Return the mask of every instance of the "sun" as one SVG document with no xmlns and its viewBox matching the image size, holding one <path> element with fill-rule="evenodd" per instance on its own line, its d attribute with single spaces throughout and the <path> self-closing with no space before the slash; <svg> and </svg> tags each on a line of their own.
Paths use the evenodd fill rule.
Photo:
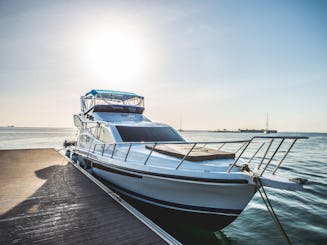
<svg viewBox="0 0 327 245">
<path fill-rule="evenodd" d="M 128 81 L 134 79 L 144 72 L 146 57 L 147 55 L 144 43 L 139 35 L 134 31 L 129 28 L 122 26 L 116 26 L 114 27 L 101 28 L 91 34 L 87 43 L 86 51 L 86 58 L 89 70 L 100 79 L 119 81 Z"/>
</svg>

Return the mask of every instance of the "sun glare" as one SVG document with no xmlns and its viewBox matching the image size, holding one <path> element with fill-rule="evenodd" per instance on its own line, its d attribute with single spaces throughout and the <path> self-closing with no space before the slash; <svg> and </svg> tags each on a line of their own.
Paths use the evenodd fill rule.
<svg viewBox="0 0 327 245">
<path fill-rule="evenodd" d="M 114 28 L 107 28 L 99 30 L 91 36 L 87 45 L 87 55 L 86 57 L 88 66 L 91 72 L 95 74 L 100 79 L 120 81 L 128 81 L 134 79 L 144 71 L 145 67 L 146 54 L 144 46 L 140 37 L 130 29 L 122 27 L 116 27 Z"/>
</svg>

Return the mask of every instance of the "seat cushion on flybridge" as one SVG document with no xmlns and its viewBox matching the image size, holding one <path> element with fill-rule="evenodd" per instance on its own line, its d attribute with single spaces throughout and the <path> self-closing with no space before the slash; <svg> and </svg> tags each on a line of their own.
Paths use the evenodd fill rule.
<svg viewBox="0 0 327 245">
<path fill-rule="evenodd" d="M 195 161 L 211 160 L 218 159 L 233 159 L 235 158 L 235 154 L 229 152 L 217 150 L 212 149 L 203 147 L 194 147 L 194 148 L 190 154 L 184 160 Z M 145 147 L 156 152 L 183 159 L 186 154 L 188 153 L 192 146 L 192 145 L 169 144 L 164 144 L 166 145 L 157 145 L 155 148 L 154 145 L 146 145 Z"/>
</svg>

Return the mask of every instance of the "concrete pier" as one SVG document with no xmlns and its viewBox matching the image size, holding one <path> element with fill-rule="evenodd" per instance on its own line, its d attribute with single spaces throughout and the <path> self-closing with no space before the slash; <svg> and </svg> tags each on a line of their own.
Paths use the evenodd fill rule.
<svg viewBox="0 0 327 245">
<path fill-rule="evenodd" d="M 125 208 L 114 200 L 104 191 L 71 164 L 61 155 L 53 149 L 33 149 L 29 150 L 0 150 L 0 244 L 25 244 L 29 243 L 38 244 L 167 244 L 168 240 L 148 227 Z"/>
</svg>

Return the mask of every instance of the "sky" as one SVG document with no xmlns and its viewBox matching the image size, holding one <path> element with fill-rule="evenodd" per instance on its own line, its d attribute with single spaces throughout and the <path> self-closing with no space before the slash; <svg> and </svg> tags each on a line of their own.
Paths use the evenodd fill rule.
<svg viewBox="0 0 327 245">
<path fill-rule="evenodd" d="M 73 127 L 73 115 L 80 112 L 80 96 L 92 89 L 108 89 L 138 93 L 145 97 L 145 115 L 153 121 L 167 123 L 176 128 L 206 130 L 249 128 L 265 128 L 267 112 L 269 116 L 269 127 L 281 131 L 327 132 L 327 1 L 273 0 L 157 1 L 99 1 L 46 1 L 0 0 L 0 126 L 12 125 L 34 127 Z"/>
</svg>

